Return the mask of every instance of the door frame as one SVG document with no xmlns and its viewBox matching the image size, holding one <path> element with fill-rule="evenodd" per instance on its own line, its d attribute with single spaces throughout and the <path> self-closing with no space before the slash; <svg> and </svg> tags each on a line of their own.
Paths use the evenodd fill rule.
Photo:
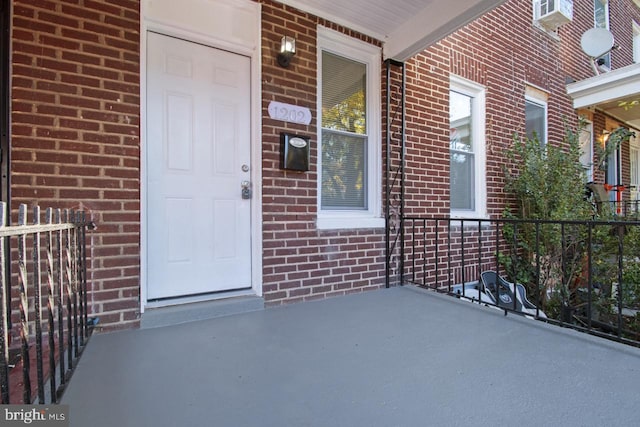
<svg viewBox="0 0 640 427">
<path fill-rule="evenodd" d="M 146 133 L 147 117 L 146 113 L 147 71 L 147 36 L 150 31 L 177 38 L 187 41 L 245 56 L 250 58 L 251 90 L 250 113 L 251 129 L 250 146 L 252 194 L 251 213 L 251 290 L 231 291 L 207 296 L 179 298 L 152 304 L 154 307 L 237 296 L 251 295 L 262 296 L 262 167 L 261 134 L 261 78 L 260 25 L 260 5 L 252 2 L 257 8 L 257 38 L 252 47 L 232 40 L 227 40 L 204 34 L 171 23 L 149 18 L 144 12 L 145 1 L 141 3 L 141 27 L 140 88 L 141 119 L 140 134 L 140 190 L 140 312 L 143 313 L 148 305 L 148 277 L 147 273 L 148 263 L 147 197 L 148 193 L 147 182 L 147 148 Z"/>
</svg>

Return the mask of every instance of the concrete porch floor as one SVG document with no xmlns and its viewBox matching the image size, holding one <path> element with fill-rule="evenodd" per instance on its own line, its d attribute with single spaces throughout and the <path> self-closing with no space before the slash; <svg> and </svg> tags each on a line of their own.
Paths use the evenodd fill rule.
<svg viewBox="0 0 640 427">
<path fill-rule="evenodd" d="M 135 330 L 92 336 L 61 403 L 70 405 L 71 427 L 182 426 L 577 426 L 636 425 L 640 422 L 640 350 L 517 316 L 411 287 L 401 287 L 152 329 Z"/>
</svg>

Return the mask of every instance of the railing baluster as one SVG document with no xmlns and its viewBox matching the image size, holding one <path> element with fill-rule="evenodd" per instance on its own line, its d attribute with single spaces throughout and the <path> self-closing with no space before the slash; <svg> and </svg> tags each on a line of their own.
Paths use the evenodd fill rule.
<svg viewBox="0 0 640 427">
<path fill-rule="evenodd" d="M 465 259 L 465 238 L 464 219 L 460 221 L 460 228 L 461 250 L 461 273 L 462 291 L 462 295 L 465 296 L 465 284 L 466 280 L 465 269 L 466 264 Z"/>
<path fill-rule="evenodd" d="M 49 376 L 50 392 L 52 403 L 57 403 L 56 388 L 56 367 L 55 358 L 56 354 L 55 337 L 55 328 L 54 319 L 55 303 L 54 299 L 56 294 L 55 289 L 54 274 L 53 247 L 53 231 L 47 231 L 46 236 L 46 254 L 47 276 L 48 293 L 47 306 L 48 322 L 49 366 Z M 45 223 L 50 226 L 53 222 L 53 210 L 47 207 L 45 215 Z"/>
<path fill-rule="evenodd" d="M 73 359 L 74 355 L 73 350 L 73 344 L 72 297 L 73 292 L 72 288 L 71 265 L 71 255 L 70 251 L 71 233 L 71 229 L 66 229 L 64 233 L 64 241 L 63 245 L 64 257 L 64 263 L 66 295 L 67 321 L 67 357 L 68 369 L 71 370 L 73 366 Z M 69 212 L 66 208 L 63 212 L 63 223 L 69 223 Z"/>
<path fill-rule="evenodd" d="M 77 269 L 77 230 L 74 228 L 71 229 L 71 240 L 70 244 L 71 254 L 71 272 L 73 296 L 73 323 L 74 345 L 74 357 L 77 358 L 79 354 L 79 333 L 78 328 L 79 324 L 78 317 L 79 317 L 78 310 L 78 292 Z M 70 215 L 69 222 L 73 222 L 75 218 L 75 212 L 72 210 Z"/>
<path fill-rule="evenodd" d="M 26 264 L 26 234 L 22 234 L 18 236 L 18 277 L 20 297 L 19 309 L 21 325 L 20 329 L 23 378 L 23 404 L 31 404 L 30 356 L 29 353 L 29 327 L 28 314 L 29 310 L 28 303 L 28 280 Z M 27 222 L 27 213 L 25 204 L 19 205 L 18 222 L 18 226 L 25 226 Z"/>
<path fill-rule="evenodd" d="M 41 261 L 40 252 L 40 241 L 41 235 L 39 231 L 32 234 L 33 243 L 33 250 L 32 254 L 33 268 L 34 300 L 35 341 L 36 355 L 37 387 L 38 400 L 40 404 L 45 404 L 44 377 L 43 361 L 42 338 L 42 316 L 41 307 L 42 303 L 41 294 L 41 282 L 40 265 Z M 34 218 L 33 223 L 34 227 L 40 225 L 40 206 L 34 206 L 33 211 Z"/>
<path fill-rule="evenodd" d="M 9 394 L 10 390 L 9 385 L 9 336 L 10 324 L 9 320 L 10 314 L 10 282 L 7 282 L 6 272 L 5 268 L 6 262 L 5 244 L 9 239 L 9 237 L 3 237 L 0 243 L 0 293 L 1 305 L 0 310 L 1 316 L 0 333 L 0 372 L 1 404 L 9 404 Z M 7 224 L 7 206 L 5 202 L 0 202 L 0 228 L 4 228 Z"/>
<path fill-rule="evenodd" d="M 83 312 L 84 316 L 83 327 L 84 325 L 83 334 L 85 341 L 88 337 L 88 305 L 86 263 L 86 215 L 84 211 L 81 212 L 80 222 L 77 226 L 80 234 L 80 243 L 79 247 L 81 264 L 79 269 L 81 276 L 80 284 L 81 286 L 83 298 Z"/>
<path fill-rule="evenodd" d="M 64 316 L 64 292 L 65 288 L 64 283 L 63 254 L 63 233 L 61 229 L 57 229 L 55 233 L 56 256 L 55 265 L 58 287 L 56 295 L 56 302 L 58 318 L 58 346 L 60 369 L 59 368 L 60 378 L 60 384 L 63 385 L 66 383 L 65 352 Z M 54 213 L 54 220 L 57 225 L 62 223 L 61 209 L 56 209 Z"/>
</svg>

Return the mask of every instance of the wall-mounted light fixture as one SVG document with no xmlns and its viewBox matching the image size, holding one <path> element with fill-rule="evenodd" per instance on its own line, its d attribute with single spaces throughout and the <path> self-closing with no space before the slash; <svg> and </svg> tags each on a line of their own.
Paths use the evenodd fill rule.
<svg viewBox="0 0 640 427">
<path fill-rule="evenodd" d="M 290 63 L 292 58 L 295 54 L 296 49 L 295 46 L 295 38 L 287 36 L 283 36 L 281 40 L 281 44 L 280 51 L 278 54 L 277 59 L 278 64 L 283 67 L 288 67 Z"/>
</svg>

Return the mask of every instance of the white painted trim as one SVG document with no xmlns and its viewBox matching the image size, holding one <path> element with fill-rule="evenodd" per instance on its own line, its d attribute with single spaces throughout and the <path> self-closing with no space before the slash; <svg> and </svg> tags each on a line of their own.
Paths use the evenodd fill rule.
<svg viewBox="0 0 640 427">
<path fill-rule="evenodd" d="M 569 96 L 573 98 L 573 105 L 575 109 L 583 108 L 613 101 L 638 94 L 640 94 L 640 86 L 638 82 L 640 79 L 640 63 L 617 69 L 609 72 L 567 85 L 566 89 Z"/>
<path fill-rule="evenodd" d="M 472 109 L 472 130 L 475 162 L 474 166 L 476 171 L 475 184 L 476 205 L 474 210 L 451 210 L 450 215 L 453 218 L 472 218 L 485 219 L 489 217 L 487 208 L 486 157 L 486 87 L 470 80 L 454 75 L 450 75 L 450 89 L 473 98 Z"/>
<path fill-rule="evenodd" d="M 424 2 L 423 9 L 406 21 L 390 27 L 383 33 L 363 25 L 358 25 L 340 14 L 340 8 L 330 9 L 317 1 L 313 6 L 311 1 L 297 0 L 278 0 L 279 2 L 322 18 L 372 37 L 384 43 L 384 58 L 391 58 L 401 61 L 405 61 L 467 24 L 505 2 L 507 0 L 458 0 L 454 1 L 442 0 Z M 366 1 L 360 1 L 361 8 L 367 8 Z"/>
<path fill-rule="evenodd" d="M 593 121 L 584 119 L 584 127 L 579 132 L 587 132 L 589 135 L 589 153 L 589 157 L 590 163 L 587 165 L 581 162 L 586 174 L 587 182 L 593 181 L 595 171 L 594 168 L 594 146 L 595 142 Z M 581 136 L 579 133 L 579 139 Z"/>
<path fill-rule="evenodd" d="M 140 204 L 141 235 L 140 252 L 141 261 L 140 282 L 141 301 L 140 312 L 143 313 L 147 304 L 148 287 L 147 266 L 148 233 L 146 217 L 147 213 L 146 156 L 146 92 L 147 88 L 146 73 L 147 34 L 151 31 L 250 57 L 251 62 L 251 160 L 252 164 L 251 179 L 254 184 L 251 219 L 252 294 L 262 296 L 263 291 L 262 284 L 262 158 L 261 75 L 261 4 L 248 0 L 232 0 L 234 4 L 255 8 L 256 18 L 256 39 L 252 46 L 234 41 L 226 40 L 181 26 L 148 17 L 145 12 L 149 0 L 141 1 L 141 44 L 140 67 L 140 101 L 141 105 L 140 148 L 141 197 Z M 211 299 L 228 298 L 228 293 L 211 294 Z M 189 301 L 187 298 L 180 301 Z"/>
<path fill-rule="evenodd" d="M 382 215 L 382 160 L 381 141 L 381 50 L 377 47 L 323 27 L 318 27 L 318 43 L 317 50 L 318 72 L 317 100 L 318 122 L 317 130 L 318 152 L 317 204 L 318 208 L 316 225 L 318 229 L 379 228 L 384 226 L 384 219 Z M 320 207 L 321 187 L 321 170 L 322 164 L 320 151 L 322 130 L 321 126 L 322 96 L 322 50 L 367 64 L 367 115 L 368 183 L 368 196 L 369 208 L 365 211 L 321 211 Z"/>
<path fill-rule="evenodd" d="M 417 54 L 502 4 L 506 0 L 477 0 L 473 1 L 465 0 L 448 1 L 444 0 L 425 2 L 424 8 L 405 22 L 391 30 L 384 45 L 384 59 L 390 58 L 400 61 L 406 61 Z"/>
<path fill-rule="evenodd" d="M 640 63 L 640 23 L 636 22 L 637 21 L 632 21 L 632 39 L 633 59 L 634 63 Z"/>
<path fill-rule="evenodd" d="M 355 24 L 342 16 L 338 13 L 331 13 L 324 9 L 310 5 L 305 2 L 297 0 L 277 0 L 278 2 L 292 7 L 332 22 L 376 39 L 382 41 L 386 38 L 385 34 L 379 33 L 368 28 Z"/>
</svg>

